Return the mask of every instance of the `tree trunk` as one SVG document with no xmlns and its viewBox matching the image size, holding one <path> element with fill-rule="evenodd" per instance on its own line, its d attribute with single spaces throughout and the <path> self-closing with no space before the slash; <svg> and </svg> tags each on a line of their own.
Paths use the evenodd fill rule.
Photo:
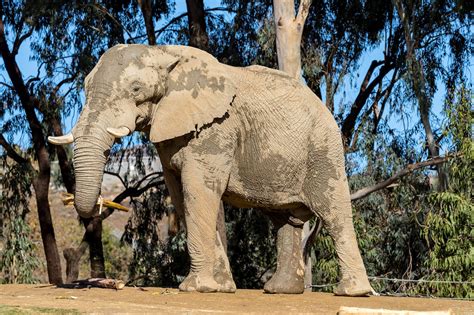
<svg viewBox="0 0 474 315">
<path fill-rule="evenodd" d="M 152 7 L 152 1 L 150 0 L 138 0 L 139 5 L 144 18 L 144 21 L 149 45 L 156 45 L 156 38 L 155 34 Z"/>
<path fill-rule="evenodd" d="M 91 273 L 92 278 L 106 278 L 105 269 L 105 265 L 103 252 L 102 237 L 102 220 L 100 216 L 89 219 L 83 219 L 83 222 L 86 229 L 85 238 L 89 246 L 90 263 Z"/>
<path fill-rule="evenodd" d="M 38 161 L 39 171 L 37 176 L 32 183 L 35 190 L 41 233 L 46 258 L 49 281 L 54 284 L 62 284 L 62 277 L 60 259 L 55 238 L 48 198 L 50 177 L 50 166 L 49 157 L 42 128 L 35 111 L 33 103 L 36 100 L 29 94 L 14 56 L 10 52 L 5 34 L 3 20 L 0 19 L 0 49 L 6 70 L 19 97 L 21 105 L 26 115 L 31 132 L 33 145 L 36 157 Z"/>
<path fill-rule="evenodd" d="M 295 18 L 295 4 L 293 0 L 274 0 L 273 5 L 276 34 L 277 53 L 279 69 L 287 73 L 293 77 L 303 82 L 301 67 L 301 51 L 300 47 L 304 24 L 310 8 L 312 0 L 301 0 L 298 13 Z M 312 276 L 312 263 L 310 254 L 305 262 L 305 287 L 311 292 Z M 308 220 L 303 227 L 302 239 L 308 236 L 310 229 Z"/>
<path fill-rule="evenodd" d="M 189 45 L 209 52 L 209 38 L 206 29 L 205 15 L 204 8 L 203 0 L 186 0 L 188 15 L 188 24 L 190 36 L 189 39 Z"/>
<path fill-rule="evenodd" d="M 62 276 L 60 258 L 56 242 L 48 198 L 48 191 L 50 178 L 49 175 L 49 161 L 47 161 L 48 166 L 41 169 L 37 177 L 33 182 L 35 193 L 40 226 L 43 245 L 46 259 L 48 276 L 49 282 L 53 284 L 62 284 Z"/>
<path fill-rule="evenodd" d="M 312 1 L 310 0 L 301 0 L 298 13 L 295 18 L 295 4 L 293 0 L 273 0 L 274 19 L 276 28 L 276 40 L 278 61 L 279 69 L 296 78 L 302 79 L 301 74 L 301 51 L 300 47 L 304 24 Z"/>
</svg>

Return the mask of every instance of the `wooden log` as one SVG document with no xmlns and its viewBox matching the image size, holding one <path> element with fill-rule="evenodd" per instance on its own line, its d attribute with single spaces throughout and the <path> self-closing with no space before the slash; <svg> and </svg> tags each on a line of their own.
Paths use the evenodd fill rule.
<svg viewBox="0 0 474 315">
<path fill-rule="evenodd" d="M 102 288 L 106 288 L 118 290 L 122 290 L 125 286 L 125 283 L 121 280 L 112 279 L 104 278 L 88 278 L 90 279 L 78 280 L 73 282 L 74 285 L 84 286 L 85 287 L 89 286 Z"/>
</svg>

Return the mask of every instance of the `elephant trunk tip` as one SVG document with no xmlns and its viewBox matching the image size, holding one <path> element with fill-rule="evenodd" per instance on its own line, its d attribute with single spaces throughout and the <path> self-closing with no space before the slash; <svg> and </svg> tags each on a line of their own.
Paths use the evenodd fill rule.
<svg viewBox="0 0 474 315">
<path fill-rule="evenodd" d="M 76 210 L 80 217 L 85 218 L 89 218 L 93 216 L 97 211 L 96 209 L 97 199 L 89 198 L 85 199 L 80 196 L 76 196 L 74 204 Z"/>
</svg>

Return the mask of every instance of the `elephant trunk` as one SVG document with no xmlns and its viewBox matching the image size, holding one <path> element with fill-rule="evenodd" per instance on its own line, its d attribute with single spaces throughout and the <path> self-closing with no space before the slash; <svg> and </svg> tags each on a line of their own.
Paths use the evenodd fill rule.
<svg viewBox="0 0 474 315">
<path fill-rule="evenodd" d="M 75 201 L 75 208 L 79 215 L 84 218 L 88 218 L 94 215 L 97 210 L 95 206 L 99 197 L 105 164 L 108 158 L 109 152 L 114 140 L 105 130 L 103 126 L 92 127 L 89 125 L 84 128 L 88 131 L 83 135 L 75 136 L 74 147 L 74 156 L 73 161 L 74 165 L 76 182 Z"/>
</svg>

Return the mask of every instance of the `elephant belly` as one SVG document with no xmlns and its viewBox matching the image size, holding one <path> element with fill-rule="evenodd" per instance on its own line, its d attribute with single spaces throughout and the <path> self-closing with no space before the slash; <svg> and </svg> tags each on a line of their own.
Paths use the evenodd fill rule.
<svg viewBox="0 0 474 315">
<path fill-rule="evenodd" d="M 305 175 L 305 163 L 302 161 L 297 161 L 289 159 L 284 159 L 280 156 L 273 156 L 274 161 L 270 155 L 265 158 L 255 159 L 251 159 L 252 163 L 242 163 L 235 162 L 231 172 L 227 188 L 222 199 L 235 206 L 245 208 L 249 207 L 279 209 L 288 209 L 299 208 L 304 201 L 302 195 L 302 186 Z M 250 161 L 247 159 L 242 159 L 238 161 Z"/>
</svg>

